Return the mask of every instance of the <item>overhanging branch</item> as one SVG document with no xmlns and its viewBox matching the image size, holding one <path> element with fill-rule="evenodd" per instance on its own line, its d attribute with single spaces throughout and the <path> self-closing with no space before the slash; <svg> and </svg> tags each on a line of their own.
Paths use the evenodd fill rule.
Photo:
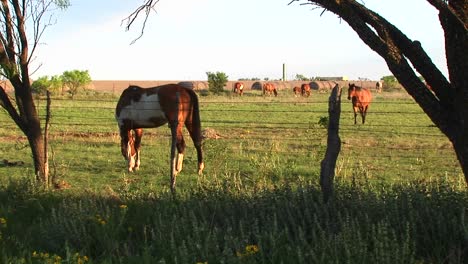
<svg viewBox="0 0 468 264">
<path fill-rule="evenodd" d="M 127 17 L 121 21 L 126 23 L 126 30 L 129 31 L 131 27 L 141 13 L 144 12 L 144 18 L 141 30 L 139 36 L 130 43 L 132 44 L 134 43 L 143 36 L 146 25 L 149 15 L 151 11 L 155 11 L 155 7 L 159 0 L 147 0 L 144 4 L 140 6 Z"/>
</svg>

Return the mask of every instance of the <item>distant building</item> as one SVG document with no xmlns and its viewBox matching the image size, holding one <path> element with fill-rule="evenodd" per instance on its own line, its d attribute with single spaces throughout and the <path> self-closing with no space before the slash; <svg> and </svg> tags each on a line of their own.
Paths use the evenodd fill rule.
<svg viewBox="0 0 468 264">
<path fill-rule="evenodd" d="M 319 81 L 347 81 L 350 79 L 346 76 L 336 77 L 323 77 L 317 76 L 315 79 Z"/>
</svg>

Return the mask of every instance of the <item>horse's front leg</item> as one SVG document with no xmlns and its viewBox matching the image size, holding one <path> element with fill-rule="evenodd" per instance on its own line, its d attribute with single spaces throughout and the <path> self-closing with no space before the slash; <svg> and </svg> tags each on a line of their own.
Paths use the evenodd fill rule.
<svg viewBox="0 0 468 264">
<path fill-rule="evenodd" d="M 357 122 L 357 114 L 358 110 L 357 107 L 353 107 L 354 117 L 354 123 L 356 126 Z"/>
<path fill-rule="evenodd" d="M 138 129 L 134 129 L 134 137 L 135 139 L 134 146 L 136 154 L 134 167 L 134 171 L 140 170 L 139 169 L 141 163 L 140 158 L 141 142 L 143 131 L 143 129 L 139 128 Z"/>
<path fill-rule="evenodd" d="M 367 107 L 363 107 L 361 110 L 362 122 L 362 124 L 365 124 L 365 120 L 367 111 Z"/>
</svg>

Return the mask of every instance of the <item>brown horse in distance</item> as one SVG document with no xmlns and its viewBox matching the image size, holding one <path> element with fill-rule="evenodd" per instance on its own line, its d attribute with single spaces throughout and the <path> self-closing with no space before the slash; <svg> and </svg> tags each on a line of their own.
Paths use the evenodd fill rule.
<svg viewBox="0 0 468 264">
<path fill-rule="evenodd" d="M 301 92 L 302 96 L 307 97 L 309 97 L 311 93 L 311 89 L 309 84 L 302 84 L 301 87 Z"/>
<path fill-rule="evenodd" d="M 265 94 L 271 95 L 272 93 L 276 96 L 278 95 L 275 85 L 272 83 L 265 83 L 263 86 L 263 95 L 267 95 Z"/>
<path fill-rule="evenodd" d="M 140 165 L 140 156 L 141 140 L 143 132 L 142 128 L 156 128 L 168 123 L 171 130 L 172 139 L 171 156 L 171 191 L 175 191 L 176 176 L 182 169 L 183 160 L 186 144 L 184 139 L 182 130 L 184 125 L 188 131 L 197 151 L 198 165 L 198 173 L 201 174 L 204 168 L 203 156 L 201 147 L 202 141 L 201 126 L 198 97 L 192 89 L 186 88 L 177 84 L 169 84 L 150 88 L 143 88 L 136 86 L 130 86 L 123 91 L 117 104 L 115 115 L 119 127 L 121 140 L 121 152 L 127 162 L 128 170 L 130 172 L 138 170 Z M 175 149 L 177 149 L 177 158 L 176 153 Z"/>
<path fill-rule="evenodd" d="M 301 88 L 297 86 L 296 85 L 293 89 L 293 92 L 296 98 L 298 96 L 301 94 Z"/>
<path fill-rule="evenodd" d="M 370 90 L 357 86 L 353 83 L 354 84 L 349 84 L 348 93 L 348 100 L 351 100 L 352 102 L 354 114 L 354 124 L 358 123 L 357 122 L 356 119 L 358 110 L 362 118 L 362 124 L 364 124 L 367 111 L 372 100 L 372 96 Z"/>
<path fill-rule="evenodd" d="M 242 96 L 243 95 L 244 85 L 242 82 L 236 82 L 234 85 L 233 92 L 235 93 L 240 95 L 238 96 Z"/>
</svg>

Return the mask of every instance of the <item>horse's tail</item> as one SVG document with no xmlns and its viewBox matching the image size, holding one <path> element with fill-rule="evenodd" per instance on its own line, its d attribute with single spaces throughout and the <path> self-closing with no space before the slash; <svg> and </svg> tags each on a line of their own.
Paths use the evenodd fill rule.
<svg viewBox="0 0 468 264">
<path fill-rule="evenodd" d="M 189 89 L 192 102 L 193 109 L 192 110 L 192 125 L 193 129 L 194 137 L 201 141 L 201 136 L 202 138 L 201 131 L 201 121 L 199 109 L 199 102 L 197 94 L 193 90 Z"/>
<path fill-rule="evenodd" d="M 278 94 L 276 89 L 275 87 L 273 91 L 275 96 L 279 95 Z"/>
<path fill-rule="evenodd" d="M 192 103 L 192 126 L 191 124 L 192 130 L 192 139 L 194 144 L 197 151 L 198 167 L 198 174 L 201 175 L 203 171 L 204 167 L 203 157 L 202 144 L 202 139 L 201 121 L 200 117 L 199 104 L 198 96 L 191 88 L 189 92 L 191 97 Z"/>
</svg>

